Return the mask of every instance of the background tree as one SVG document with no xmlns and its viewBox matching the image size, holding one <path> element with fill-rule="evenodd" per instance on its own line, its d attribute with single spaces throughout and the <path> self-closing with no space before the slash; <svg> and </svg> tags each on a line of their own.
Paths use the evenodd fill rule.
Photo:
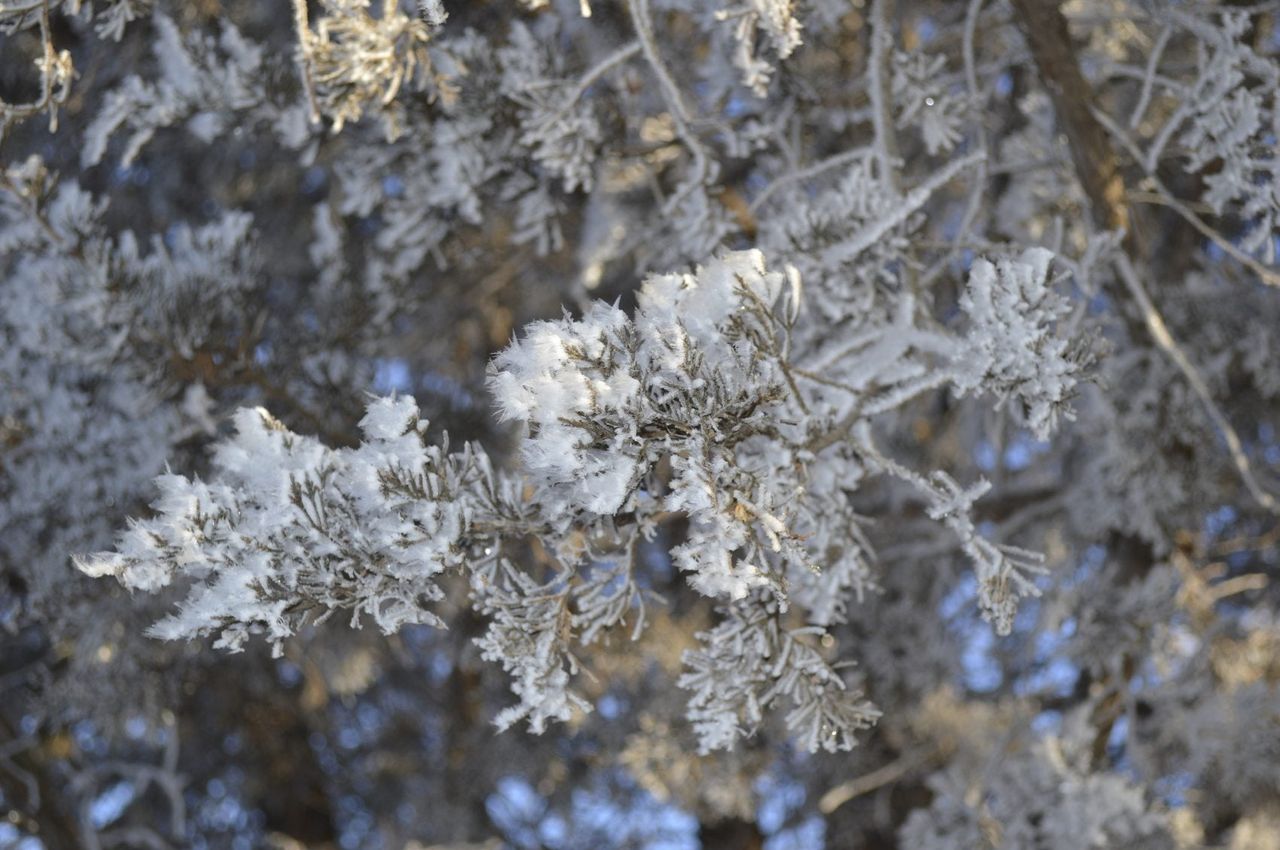
<svg viewBox="0 0 1280 850">
<path fill-rule="evenodd" d="M 650 0 L 213 2 L 14 0 L 0 4 L 0 575 L 0 847 L 537 847 L 1270 848 L 1280 844 L 1280 680 L 1277 572 L 1280 72 L 1276 4 L 1185 2 Z"/>
</svg>

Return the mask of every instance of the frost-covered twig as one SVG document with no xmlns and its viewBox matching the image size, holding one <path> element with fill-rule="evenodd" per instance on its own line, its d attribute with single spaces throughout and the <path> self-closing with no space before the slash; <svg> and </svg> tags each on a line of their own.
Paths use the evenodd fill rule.
<svg viewBox="0 0 1280 850">
<path fill-rule="evenodd" d="M 750 212 L 757 213 L 774 193 L 789 185 L 816 177 L 832 169 L 867 158 L 875 152 L 873 148 L 864 146 L 851 149 L 832 156 L 804 168 L 793 171 L 775 178 L 752 201 L 749 207 Z"/>
<path fill-rule="evenodd" d="M 822 256 L 822 262 L 829 266 L 834 266 L 857 256 L 926 204 L 933 194 L 964 169 L 985 160 L 985 153 L 976 152 L 951 161 L 944 166 L 919 185 L 907 192 L 893 211 L 865 229 L 853 239 L 838 243 L 827 249 Z"/>
<path fill-rule="evenodd" d="M 876 154 L 881 170 L 880 176 L 895 192 L 900 190 L 898 173 L 899 159 L 897 140 L 890 108 L 891 100 L 890 81 L 886 72 L 893 41 L 890 19 L 894 11 L 895 0 L 873 0 L 869 18 L 871 42 L 867 62 L 868 86 L 875 137 Z"/>
<path fill-rule="evenodd" d="M 1266 266 L 1248 254 L 1240 250 L 1238 246 L 1216 229 L 1210 226 L 1188 206 L 1172 195 L 1169 190 L 1154 176 L 1146 179 L 1157 192 L 1153 195 L 1131 195 L 1136 202 L 1155 203 L 1170 208 L 1205 237 L 1209 239 L 1225 253 L 1254 273 L 1259 281 L 1269 286 L 1280 287 L 1280 272 Z"/>
<path fill-rule="evenodd" d="M 481 648 L 510 673 L 519 702 L 497 717 L 501 726 L 526 718 L 535 731 L 589 707 L 571 686 L 582 668 L 573 652 L 635 615 L 634 636 L 643 625 L 642 593 L 631 575 L 639 533 L 665 516 L 680 514 L 689 528 L 670 556 L 698 592 L 733 606 L 761 606 L 776 613 L 798 601 L 818 630 L 845 617 L 844 592 L 863 593 L 871 549 L 841 488 L 853 486 L 866 459 L 925 488 L 937 520 L 956 531 L 984 581 L 983 607 L 1004 631 L 1013 605 L 1006 586 L 1026 594 L 1019 571 L 1033 569 L 1033 556 L 978 538 L 967 508 L 979 490 L 962 490 L 940 472 L 931 479 L 909 475 L 865 446 L 866 422 L 942 385 L 1018 399 L 1020 414 L 1046 436 L 1078 375 L 1052 325 L 1062 308 L 1049 288 L 1047 251 L 976 265 L 962 305 L 971 325 L 965 337 L 919 327 L 915 299 L 904 294 L 890 322 L 809 370 L 790 362 L 801 317 L 803 288 L 796 270 L 770 271 L 759 251 L 728 252 L 690 274 L 653 275 L 641 286 L 633 316 L 603 302 L 590 305 L 581 318 L 534 323 L 494 360 L 489 381 L 499 415 L 521 425 L 518 472 L 501 476 L 480 449 L 432 442 L 412 399 L 384 397 L 368 405 L 359 447 L 334 449 L 291 431 L 260 409 L 239 412 L 236 436 L 219 447 L 211 483 L 163 475 L 156 518 L 134 523 L 113 551 L 78 560 L 82 570 L 149 591 L 182 580 L 192 585 L 178 611 L 152 630 L 163 638 L 217 635 L 217 645 L 236 651 L 254 633 L 265 633 L 277 649 L 305 624 L 348 611 L 355 626 L 366 615 L 388 634 L 410 623 L 442 624 L 433 607 L 444 596 L 443 576 L 460 571 L 469 578 L 473 605 L 492 619 Z M 761 705 L 786 692 L 796 702 L 787 722 L 809 748 L 847 748 L 874 713 L 834 680 L 826 663 L 792 631 L 777 632 L 768 675 L 750 687 Z M 848 482 L 816 476 L 816 466 L 849 456 L 836 447 L 854 429 L 859 464 Z M 516 564 L 503 547 L 536 538 L 549 576 Z M 704 746 L 724 746 L 734 739 L 708 696 Z M 972 157 L 953 164 L 904 200 L 915 204 Z M 815 387 L 838 386 L 848 397 L 836 405 Z M 846 418 L 824 436 L 822 429 L 841 412 Z"/>
<path fill-rule="evenodd" d="M 1175 197 L 1154 171 L 1148 171 L 1144 181 L 1155 191 L 1155 195 L 1150 197 L 1137 195 L 1130 196 L 1134 201 L 1159 204 L 1173 210 L 1203 236 L 1209 239 L 1231 257 L 1256 274 L 1259 280 L 1266 285 L 1280 287 L 1280 273 L 1268 267 L 1240 249 L 1236 244 L 1207 223 L 1189 207 Z M 1132 139 L 1103 110 L 1094 110 L 1096 118 L 1122 145 L 1138 163 L 1143 163 L 1143 157 Z"/>
<path fill-rule="evenodd" d="M 1160 33 L 1148 57 L 1139 97 L 1130 117 L 1129 126 L 1131 130 L 1137 128 L 1145 114 L 1154 88 L 1154 83 L 1158 68 L 1165 49 L 1173 33 L 1173 28 L 1166 23 L 1161 29 Z"/>
<path fill-rule="evenodd" d="M 68 98 L 73 71 L 70 53 L 64 50 L 60 53 L 54 48 L 50 16 L 50 0 L 39 0 L 29 6 L 18 8 L 0 8 L 0 18 L 12 15 L 18 19 L 32 11 L 38 11 L 37 18 L 42 57 L 37 63 L 40 75 L 40 95 L 34 102 L 23 104 L 10 104 L 0 99 L 0 142 L 4 139 L 13 125 L 41 112 L 49 110 L 49 132 L 57 132 L 57 108 Z"/>
<path fill-rule="evenodd" d="M 1233 463 L 1250 494 L 1259 505 L 1271 513 L 1280 514 L 1280 501 L 1260 485 L 1253 472 L 1251 464 L 1238 434 L 1214 399 L 1200 372 L 1171 334 L 1162 316 L 1148 295 L 1132 263 L 1126 255 L 1121 254 L 1116 259 L 1117 271 L 1142 312 L 1144 321 L 1153 339 L 1182 373 L 1203 404 L 1211 420 L 1221 433 L 1226 444 Z"/>
<path fill-rule="evenodd" d="M 307 0 L 293 0 L 295 33 L 297 39 L 298 63 L 309 112 L 309 118 L 312 124 L 320 124 L 321 116 L 313 78 L 313 60 L 312 44 L 313 34 L 310 27 Z"/>
<path fill-rule="evenodd" d="M 569 103 L 578 99 L 597 81 L 612 69 L 624 63 L 642 51 L 643 47 L 642 43 L 638 39 L 622 46 L 605 57 L 580 77 L 568 96 Z"/>
<path fill-rule="evenodd" d="M 998 634 L 1006 635 L 1011 632 L 1020 597 L 1040 595 L 1040 590 L 1027 575 L 1045 574 L 1043 555 L 1014 546 L 992 543 L 979 533 L 971 515 L 973 502 L 991 487 L 984 479 L 965 489 L 940 471 L 927 478 L 879 452 L 866 424 L 859 424 L 853 431 L 856 444 L 876 468 L 910 485 L 927 500 L 931 517 L 945 522 L 959 540 L 962 548 L 973 563 L 978 583 L 983 618 L 992 623 Z"/>
<path fill-rule="evenodd" d="M 920 289 L 927 289 L 955 260 L 972 231 L 975 222 L 982 209 L 982 202 L 991 165 L 985 120 L 986 115 L 985 104 L 978 81 L 975 48 L 975 37 L 977 25 L 982 10 L 983 0 L 970 0 L 967 8 L 962 39 L 962 51 L 965 79 L 978 149 L 984 156 L 971 182 L 965 210 L 958 233 L 945 257 L 937 262 L 920 279 Z"/>
</svg>

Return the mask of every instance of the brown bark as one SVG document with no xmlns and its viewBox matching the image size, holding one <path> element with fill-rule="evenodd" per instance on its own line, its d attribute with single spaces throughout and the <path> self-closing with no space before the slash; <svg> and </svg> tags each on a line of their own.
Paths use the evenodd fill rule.
<svg viewBox="0 0 1280 850">
<path fill-rule="evenodd" d="M 1124 250 L 1137 265 L 1145 266 L 1144 247 L 1135 235 L 1136 221 L 1126 203 L 1126 188 L 1119 167 L 1118 157 L 1105 127 L 1093 114 L 1094 93 L 1081 71 L 1066 21 L 1056 0 L 1011 0 L 1020 27 L 1028 43 L 1041 81 L 1050 95 L 1058 124 L 1067 138 L 1077 176 L 1089 202 L 1091 217 L 1098 228 L 1124 231 Z M 1112 690 L 1094 707 L 1091 718 L 1095 728 L 1091 757 L 1096 765 L 1106 758 L 1106 744 L 1118 716 L 1119 687 L 1101 683 Z M 1148 544 L 1128 538 L 1116 538 L 1109 547 L 1115 559 L 1125 567 L 1123 574 L 1132 582 L 1145 575 L 1158 560 Z M 1134 341 L 1145 339 L 1151 332 L 1125 290 L 1118 291 L 1118 301 Z M 1122 666 L 1128 667 L 1132 661 L 1126 657 Z"/>
<path fill-rule="evenodd" d="M 1055 0 L 1011 0 L 1021 29 L 1031 50 L 1039 75 L 1049 94 L 1059 123 L 1067 137 L 1075 169 L 1089 203 L 1091 216 L 1096 226 L 1105 230 L 1124 230 L 1127 247 L 1132 256 L 1137 254 L 1130 213 L 1125 200 L 1125 189 L 1116 154 L 1106 130 L 1092 113 L 1093 91 L 1080 70 L 1071 41 L 1068 25 Z"/>
</svg>

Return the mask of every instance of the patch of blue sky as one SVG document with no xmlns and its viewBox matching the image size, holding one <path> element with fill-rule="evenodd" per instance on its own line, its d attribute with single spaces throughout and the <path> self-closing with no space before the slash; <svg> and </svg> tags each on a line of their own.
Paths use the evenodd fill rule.
<svg viewBox="0 0 1280 850">
<path fill-rule="evenodd" d="M 88 720 L 82 720 L 75 723 L 72 727 L 72 735 L 78 747 L 86 753 L 96 755 L 106 753 L 106 743 L 99 733 L 95 724 Z"/>
<path fill-rule="evenodd" d="M 167 248 L 172 249 L 178 244 L 179 238 L 187 226 L 185 223 L 179 223 L 175 222 L 170 224 L 164 231 L 162 239 L 164 244 Z"/>
<path fill-rule="evenodd" d="M 1034 462 L 1035 458 L 1048 452 L 1050 448 L 1050 442 L 1037 440 L 1028 432 L 1020 431 L 1015 434 L 1006 447 L 1003 454 L 1003 461 L 1005 468 L 1014 471 L 1019 471 L 1028 467 Z"/>
<path fill-rule="evenodd" d="M 434 627 L 422 624 L 407 624 L 400 632 L 401 638 L 414 650 L 432 647 L 437 643 L 440 632 Z"/>
<path fill-rule="evenodd" d="M 453 660 L 447 651 L 443 649 L 438 649 L 432 653 L 429 666 L 430 675 L 435 683 L 443 683 L 452 675 L 454 668 Z"/>
<path fill-rule="evenodd" d="M 932 17 L 926 15 L 917 20 L 915 28 L 917 36 L 922 44 L 928 44 L 936 38 L 938 32 L 938 28 L 937 24 Z"/>
<path fill-rule="evenodd" d="M 1057 629 L 1045 629 L 1035 633 L 1033 641 L 1035 660 L 1041 663 L 1047 662 L 1054 658 L 1061 653 L 1067 643 L 1075 634 L 1077 630 L 1077 622 L 1075 618 L 1067 617 Z"/>
<path fill-rule="evenodd" d="M 1066 588 L 1075 587 L 1097 576 L 1106 564 L 1107 552 L 1105 546 L 1099 544 L 1095 544 L 1086 548 L 1078 560 L 1074 569 L 1069 572 L 1065 571 L 1057 578 L 1061 587 Z"/>
<path fill-rule="evenodd" d="M 146 734 L 149 728 L 145 717 L 138 715 L 133 715 L 127 719 L 124 727 L 126 736 L 135 741 L 142 739 Z"/>
<path fill-rule="evenodd" d="M 627 701 L 620 697 L 611 693 L 606 693 L 597 701 L 596 710 L 603 719 L 608 720 L 614 720 L 621 716 L 625 713 L 627 706 Z"/>
<path fill-rule="evenodd" d="M 1080 668 L 1066 658 L 1057 657 L 1048 660 L 1041 668 L 1030 674 L 1020 678 L 1015 685 L 1015 691 L 1021 694 L 1029 694 L 1063 696 L 1070 694 L 1079 678 Z"/>
<path fill-rule="evenodd" d="M 780 831 L 768 837 L 764 843 L 764 850 L 822 850 L 826 845 L 826 822 L 821 816 L 811 815 L 796 825 Z"/>
<path fill-rule="evenodd" d="M 301 189 L 304 194 L 314 194 L 319 192 L 325 187 L 328 178 L 327 173 L 324 168 L 317 166 L 312 166 L 305 171 L 301 179 Z"/>
<path fill-rule="evenodd" d="M 148 186 L 152 178 L 152 171 L 144 165 L 140 164 L 133 165 L 117 167 L 112 174 L 112 181 L 114 185 L 130 184 L 140 187 Z"/>
<path fill-rule="evenodd" d="M 1224 505 L 1206 514 L 1203 523 L 1204 534 L 1210 539 L 1216 539 L 1229 530 L 1239 518 L 1238 510 L 1234 506 Z"/>
<path fill-rule="evenodd" d="M 664 584 L 670 581 L 674 573 L 674 566 L 671 559 L 669 542 L 665 533 L 660 529 L 652 541 L 642 540 L 640 544 L 640 561 L 646 568 L 636 576 L 637 583 L 643 587 L 651 587 L 653 583 L 651 576 L 660 584 Z"/>
<path fill-rule="evenodd" d="M 1038 713 L 1032 720 L 1031 727 L 1035 734 L 1045 736 L 1058 734 L 1062 729 L 1063 716 L 1061 712 L 1054 710 L 1046 710 Z"/>
<path fill-rule="evenodd" d="M 14 825 L 5 821 L 0 821 L 0 850 L 46 850 L 45 844 L 39 839 L 33 836 L 25 835 Z"/>
<path fill-rule="evenodd" d="M 1132 770 L 1132 762 L 1128 755 L 1129 725 L 1129 718 L 1123 714 L 1114 722 L 1109 733 L 1107 744 L 1107 752 L 1117 770 L 1128 772 Z"/>
<path fill-rule="evenodd" d="M 468 388 L 456 379 L 440 372 L 429 372 L 424 374 L 419 378 L 418 383 L 424 390 L 447 400 L 452 409 L 475 409 L 478 405 L 478 401 Z"/>
<path fill-rule="evenodd" d="M 974 446 L 973 456 L 974 462 L 982 472 L 991 472 L 995 469 L 998 458 L 998 454 L 994 446 L 989 440 L 982 439 Z"/>
<path fill-rule="evenodd" d="M 358 729 L 348 726 L 339 730 L 337 737 L 338 744 L 342 749 L 349 750 L 355 750 L 360 746 L 363 737 Z"/>
<path fill-rule="evenodd" d="M 737 118 L 750 113 L 754 111 L 753 104 L 745 97 L 739 94 L 734 94 L 729 98 L 724 107 L 723 112 L 725 116 L 732 118 Z"/>
<path fill-rule="evenodd" d="M 974 462 L 982 472 L 993 472 L 999 464 L 1009 471 L 1020 471 L 1030 467 L 1037 457 L 1049 451 L 1050 443 L 1036 440 L 1028 432 L 1017 431 L 1010 440 L 1002 452 L 998 452 L 994 444 L 985 439 L 979 440 L 974 448 L 973 455 Z"/>
<path fill-rule="evenodd" d="M 995 656 L 995 636 L 989 624 L 979 621 L 975 621 L 965 629 L 963 648 L 961 654 L 961 665 L 964 684 L 970 690 L 976 693 L 989 693 L 999 688 L 1004 683 L 1004 675 L 1000 665 Z"/>
<path fill-rule="evenodd" d="M 373 386 L 375 391 L 379 393 L 388 394 L 393 392 L 406 393 L 411 391 L 413 386 L 412 373 L 407 360 L 400 358 L 380 358 L 374 361 L 374 371 Z"/>
<path fill-rule="evenodd" d="M 1100 291 L 1090 298 L 1088 306 L 1088 312 L 1090 316 L 1096 316 L 1101 314 L 1110 312 L 1111 308 L 1111 299 Z"/>
<path fill-rule="evenodd" d="M 543 844 L 549 847 L 558 847 L 564 845 L 569 835 L 569 828 L 564 818 L 559 813 L 551 812 L 538 823 L 538 833 Z"/>
<path fill-rule="evenodd" d="M 226 832 L 243 830 L 250 826 L 250 814 L 236 795 L 224 794 L 218 796 L 211 795 L 202 801 L 196 813 L 196 824 L 208 831 Z"/>
<path fill-rule="evenodd" d="M 971 606 L 976 598 L 977 586 L 976 579 L 970 574 L 965 574 L 944 597 L 939 605 L 939 613 L 944 619 L 949 621 L 959 616 Z"/>
<path fill-rule="evenodd" d="M 373 817 L 365 810 L 356 797 L 346 797 L 344 801 L 350 801 L 343 807 L 351 811 L 343 811 L 340 818 L 341 828 L 339 836 L 339 845 L 345 850 L 378 850 L 386 845 L 376 831 Z"/>
<path fill-rule="evenodd" d="M 276 666 L 277 677 L 281 684 L 287 688 L 291 688 L 296 686 L 301 683 L 302 677 L 302 672 L 300 667 L 287 659 L 277 659 Z"/>
<path fill-rule="evenodd" d="M 586 837 L 609 839 L 609 844 L 596 843 L 604 850 L 610 845 L 617 847 L 641 846 L 655 850 L 696 850 L 698 822 L 694 817 L 675 806 L 658 801 L 646 792 L 639 791 L 621 802 L 610 794 L 580 788 L 573 794 L 570 821 L 572 831 Z"/>
<path fill-rule="evenodd" d="M 136 789 L 132 782 L 121 781 L 113 784 L 96 796 L 90 803 L 88 809 L 89 820 L 95 828 L 100 830 L 117 821 L 136 797 Z"/>
<path fill-rule="evenodd" d="M 7 593 L 0 596 L 0 630 L 7 634 L 15 634 L 18 630 L 17 626 L 20 615 L 24 614 L 21 598 L 17 594 Z"/>
<path fill-rule="evenodd" d="M 550 810 L 545 800 L 525 777 L 504 776 L 486 802 L 486 810 L 509 844 L 519 850 L 535 848 L 553 850 L 573 846 L 593 846 L 601 848 L 642 846 L 651 850 L 697 850 L 697 823 L 695 818 L 675 806 L 658 801 L 646 792 L 636 790 L 619 774 L 623 785 L 621 798 L 613 788 L 596 789 L 580 788 L 573 791 L 568 812 Z"/>
<path fill-rule="evenodd" d="M 804 804 L 806 796 L 805 790 L 802 784 L 789 777 L 779 775 L 771 771 L 762 775 L 756 780 L 754 789 L 759 799 L 755 818 L 764 835 L 773 835 L 783 828 L 794 812 Z"/>
<path fill-rule="evenodd" d="M 982 621 L 973 613 L 977 595 L 977 581 L 972 575 L 965 575 L 939 604 L 939 614 L 949 622 L 949 627 L 963 646 L 960 657 L 962 684 L 971 691 L 979 693 L 988 693 L 1000 687 L 1004 680 L 1004 675 L 994 653 L 996 647 L 994 634 L 990 625 Z"/>
<path fill-rule="evenodd" d="M 506 838 L 518 847 L 537 847 L 540 843 L 536 825 L 543 817 L 546 807 L 544 800 L 527 780 L 519 776 L 507 776 L 498 780 L 495 792 L 489 795 L 485 802 L 485 808 L 494 824 L 500 829 Z"/>
<path fill-rule="evenodd" d="M 1190 803 L 1190 794 L 1196 786 L 1196 777 L 1190 771 L 1178 771 L 1156 779 L 1153 785 L 1155 792 L 1161 797 L 1165 804 L 1173 808 L 1180 808 L 1186 806 Z"/>
<path fill-rule="evenodd" d="M 370 733 L 375 732 L 383 726 L 385 719 L 384 712 L 373 702 L 361 702 L 356 710 L 356 720 L 362 730 Z"/>
</svg>

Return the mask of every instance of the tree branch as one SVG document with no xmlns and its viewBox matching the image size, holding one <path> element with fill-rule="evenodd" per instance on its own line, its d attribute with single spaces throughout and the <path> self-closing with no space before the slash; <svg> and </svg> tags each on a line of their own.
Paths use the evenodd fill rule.
<svg viewBox="0 0 1280 850">
<path fill-rule="evenodd" d="M 1125 202 L 1125 188 L 1119 170 L 1118 159 L 1105 129 L 1091 111 L 1092 91 L 1077 62 L 1066 20 L 1054 0 L 1012 0 L 1021 29 L 1029 45 L 1040 77 L 1049 93 L 1058 119 L 1067 137 L 1076 171 L 1090 206 L 1091 216 L 1096 226 L 1104 230 L 1125 232 L 1126 247 L 1136 254 L 1129 212 Z"/>
</svg>

